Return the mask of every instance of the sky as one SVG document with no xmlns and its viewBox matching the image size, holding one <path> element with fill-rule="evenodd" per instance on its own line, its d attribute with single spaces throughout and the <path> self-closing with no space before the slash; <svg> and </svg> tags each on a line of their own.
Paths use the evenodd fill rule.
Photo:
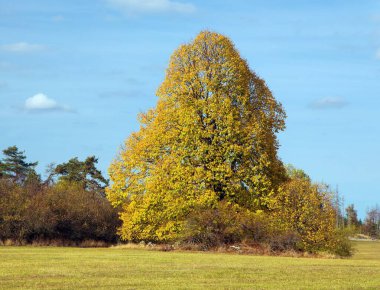
<svg viewBox="0 0 380 290">
<path fill-rule="evenodd" d="M 314 181 L 327 183 L 342 194 L 346 205 L 354 203 L 362 219 L 368 208 L 380 203 L 380 127 L 380 0 L 321 0 L 317 1 L 295 0 L 282 1 L 210 0 L 54 0 L 0 0 L 0 150 L 16 144 L 25 153 L 30 161 L 40 161 L 36 171 L 42 174 L 49 163 L 63 163 L 74 157 L 81 159 L 93 155 L 99 158 L 98 167 L 106 174 L 109 165 L 130 133 L 139 129 L 137 114 L 155 106 L 157 99 L 155 92 L 164 77 L 170 56 L 179 45 L 189 42 L 202 30 L 216 31 L 229 37 L 254 71 L 265 80 L 277 100 L 281 102 L 287 114 L 287 129 L 279 135 L 279 155 L 282 160 L 306 171 Z"/>
</svg>

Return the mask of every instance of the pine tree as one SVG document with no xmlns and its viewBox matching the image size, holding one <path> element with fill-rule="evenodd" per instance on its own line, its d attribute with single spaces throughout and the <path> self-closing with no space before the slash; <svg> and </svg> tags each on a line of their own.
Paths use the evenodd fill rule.
<svg viewBox="0 0 380 290">
<path fill-rule="evenodd" d="M 104 178 L 100 171 L 96 168 L 96 164 L 99 160 L 94 156 L 89 156 L 83 161 L 79 161 L 78 158 L 74 158 L 70 159 L 67 163 L 63 163 L 56 166 L 54 170 L 55 175 L 58 175 L 58 180 L 66 182 L 75 183 L 81 185 L 83 189 L 96 192 L 104 196 L 104 189 L 108 184 L 108 180 Z"/>
<path fill-rule="evenodd" d="M 37 175 L 34 169 L 37 166 L 38 162 L 30 163 L 26 162 L 25 152 L 19 150 L 17 146 L 12 146 L 2 151 L 4 156 L 5 156 L 1 162 L 0 160 L 0 177 L 9 179 L 17 183 L 22 183 L 30 176 L 37 176 Z"/>
</svg>

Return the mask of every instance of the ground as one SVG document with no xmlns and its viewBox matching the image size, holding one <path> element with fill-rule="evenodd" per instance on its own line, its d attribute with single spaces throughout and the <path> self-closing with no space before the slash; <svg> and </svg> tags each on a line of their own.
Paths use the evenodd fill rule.
<svg viewBox="0 0 380 290">
<path fill-rule="evenodd" d="M 102 248 L 27 247 L 0 247 L 0 289 L 151 289 L 285 289 L 380 289 L 380 242 L 355 242 L 357 253 L 350 259 L 296 258 L 286 257 L 252 256 L 245 255 L 214 253 L 170 252 L 153 251 L 142 249 Z"/>
</svg>

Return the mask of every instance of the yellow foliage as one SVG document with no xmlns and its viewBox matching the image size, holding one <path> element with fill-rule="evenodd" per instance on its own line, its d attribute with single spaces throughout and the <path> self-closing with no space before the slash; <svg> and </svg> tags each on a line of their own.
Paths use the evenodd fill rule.
<svg viewBox="0 0 380 290">
<path fill-rule="evenodd" d="M 325 250 L 334 248 L 333 244 L 336 233 L 336 211 L 333 205 L 332 198 L 332 194 L 320 185 L 311 183 L 309 179 L 303 179 L 295 178 L 281 186 L 277 195 L 273 202 L 272 208 L 273 210 L 272 215 L 277 223 L 277 228 L 289 229 L 295 231 L 299 236 L 301 240 L 301 248 L 308 251 Z"/>
<path fill-rule="evenodd" d="M 284 129 L 285 114 L 281 106 L 274 98 L 263 80 L 250 70 L 246 61 L 242 59 L 229 39 L 222 35 L 206 31 L 200 33 L 191 43 L 180 46 L 171 57 L 165 79 L 157 91 L 159 99 L 155 108 L 139 116 L 140 130 L 134 133 L 126 140 L 125 145 L 110 167 L 109 172 L 112 183 L 107 190 L 107 196 L 114 205 L 123 205 L 121 236 L 127 240 L 151 240 L 166 241 L 176 239 L 183 228 L 185 217 L 195 207 L 211 207 L 221 200 L 225 200 L 254 211 L 266 208 L 276 188 L 284 179 L 285 173 L 282 163 L 277 157 L 278 144 L 275 133 Z"/>
</svg>

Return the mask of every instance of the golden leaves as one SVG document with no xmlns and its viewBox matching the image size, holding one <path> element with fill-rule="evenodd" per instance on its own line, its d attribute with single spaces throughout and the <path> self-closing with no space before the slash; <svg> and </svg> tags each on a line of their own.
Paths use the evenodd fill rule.
<svg viewBox="0 0 380 290">
<path fill-rule="evenodd" d="M 336 212 L 331 199 L 331 194 L 318 184 L 312 184 L 309 179 L 295 178 L 281 186 L 272 206 L 273 212 L 272 214 L 278 222 L 283 224 L 286 228 L 294 230 L 300 235 L 302 242 L 301 248 L 310 251 L 315 251 L 325 247 L 329 241 L 333 240 L 335 233 Z"/>
<path fill-rule="evenodd" d="M 285 115 L 280 104 L 275 100 L 263 81 L 251 72 L 245 60 L 241 58 L 229 39 L 220 34 L 203 31 L 191 43 L 180 46 L 171 56 L 165 79 L 157 91 L 159 99 L 157 107 L 138 117 L 141 125 L 140 131 L 133 134 L 126 140 L 124 148 L 109 169 L 112 185 L 107 190 L 107 197 L 115 204 L 123 203 L 125 211 L 121 215 L 123 222 L 122 231 L 124 239 L 139 239 L 168 240 L 173 239 L 180 233 L 182 221 L 186 218 L 187 213 L 197 206 L 209 206 L 223 199 L 252 210 L 265 208 L 273 191 L 284 178 L 282 163 L 277 157 L 277 141 L 275 133 L 284 128 Z"/>
</svg>

